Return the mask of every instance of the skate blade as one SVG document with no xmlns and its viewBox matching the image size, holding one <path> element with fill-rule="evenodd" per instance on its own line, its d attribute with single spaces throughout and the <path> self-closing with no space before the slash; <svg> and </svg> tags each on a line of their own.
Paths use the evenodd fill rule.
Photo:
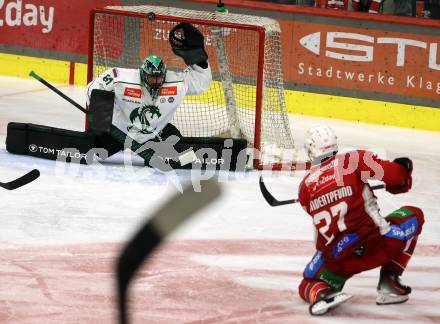
<svg viewBox="0 0 440 324">
<path fill-rule="evenodd" d="M 409 299 L 409 295 L 403 295 L 387 294 L 383 294 L 379 293 L 376 299 L 376 304 L 379 305 L 385 305 L 400 304 L 405 302 Z"/>
<path fill-rule="evenodd" d="M 322 315 L 326 313 L 333 308 L 345 302 L 354 296 L 352 295 L 340 292 L 327 296 L 326 298 L 316 302 L 309 307 L 309 310 L 310 314 L 315 316 L 318 315 Z"/>
</svg>

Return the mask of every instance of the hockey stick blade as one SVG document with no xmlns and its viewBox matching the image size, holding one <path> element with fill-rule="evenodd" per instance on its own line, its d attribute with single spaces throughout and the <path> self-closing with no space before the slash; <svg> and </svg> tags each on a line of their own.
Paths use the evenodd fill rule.
<svg viewBox="0 0 440 324">
<path fill-rule="evenodd" d="M 299 199 L 293 199 L 280 201 L 275 198 L 268 190 L 263 181 L 262 176 L 260 176 L 259 180 L 260 190 L 263 196 L 269 205 L 273 207 L 289 204 L 293 204 L 299 202 Z M 378 184 L 380 185 L 371 186 L 371 190 L 376 190 L 385 188 L 385 184 Z"/>
<path fill-rule="evenodd" d="M 260 176 L 259 181 L 260 189 L 263 196 L 270 206 L 274 207 L 289 204 L 297 203 L 299 199 L 293 199 L 281 201 L 278 200 L 269 192 L 264 183 L 262 176 Z"/>
<path fill-rule="evenodd" d="M 127 302 L 129 284 L 134 275 L 145 259 L 160 245 L 161 241 L 186 220 L 220 196 L 221 192 L 219 184 L 213 180 L 210 180 L 201 182 L 202 192 L 195 192 L 191 185 L 186 187 L 182 194 L 179 193 L 170 199 L 156 211 L 132 238 L 122 251 L 118 259 L 117 266 L 117 283 L 119 303 L 119 318 L 121 324 L 125 324 L 129 323 L 128 308 L 128 300 Z"/>
<path fill-rule="evenodd" d="M 1 187 L 8 190 L 13 190 L 21 187 L 37 179 L 40 175 L 40 173 L 38 169 L 33 169 L 33 170 L 29 172 L 21 177 L 12 181 L 5 183 L 0 182 L 0 187 Z"/>
</svg>

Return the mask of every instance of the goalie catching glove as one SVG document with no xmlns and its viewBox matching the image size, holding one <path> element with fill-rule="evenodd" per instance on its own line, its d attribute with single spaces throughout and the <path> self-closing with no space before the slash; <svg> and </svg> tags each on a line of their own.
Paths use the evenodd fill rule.
<svg viewBox="0 0 440 324">
<path fill-rule="evenodd" d="M 208 56 L 204 48 L 204 37 L 202 33 L 190 23 L 182 22 L 177 25 L 170 31 L 169 36 L 169 41 L 171 45 L 173 53 L 178 56 L 182 58 L 187 65 L 191 65 L 196 64 L 203 68 L 207 68 L 208 64 L 207 62 Z"/>
</svg>

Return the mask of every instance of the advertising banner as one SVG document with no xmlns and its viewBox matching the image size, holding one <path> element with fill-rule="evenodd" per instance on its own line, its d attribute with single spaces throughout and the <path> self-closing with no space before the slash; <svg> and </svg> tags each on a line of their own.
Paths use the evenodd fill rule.
<svg viewBox="0 0 440 324">
<path fill-rule="evenodd" d="M 92 8 L 110 5 L 118 5 L 122 4 L 122 0 L 78 0 L 74 1 L 66 0 L 0 0 L 0 44 L 73 53 L 82 54 L 86 55 L 88 46 L 88 35 L 89 13 Z"/>
<path fill-rule="evenodd" d="M 379 30 L 368 28 L 358 28 L 345 25 L 338 26 L 334 25 L 299 21 L 282 21 L 283 55 L 285 79 L 289 82 L 350 90 L 360 90 L 432 99 L 440 99 L 440 35 L 419 33 L 401 32 L 390 28 Z"/>
<path fill-rule="evenodd" d="M 296 90 L 300 86 L 306 86 L 319 93 L 318 87 L 330 89 L 327 93 L 332 93 L 337 89 L 341 95 L 357 97 L 360 91 L 371 94 L 379 93 L 389 98 L 393 96 L 418 98 L 431 102 L 440 98 L 440 32 L 436 34 L 427 28 L 406 25 L 405 32 L 401 32 L 397 24 L 376 24 L 382 29 L 375 29 L 368 27 L 358 27 L 355 20 L 341 20 L 342 24 L 327 23 L 320 17 L 311 16 L 308 20 L 279 20 L 281 27 L 282 56 L 284 79 L 286 83 L 286 88 Z M 232 29 L 224 41 L 231 58 L 240 53 L 246 57 L 246 69 L 239 63 L 230 65 L 232 73 L 239 71 L 240 75 L 254 77 L 257 73 L 258 34 L 254 31 Z M 168 38 L 169 29 L 162 25 L 142 30 L 141 39 L 148 40 L 141 43 L 140 58 L 150 54 L 152 49 L 164 57 L 169 64 L 174 64 L 176 58 L 169 49 Z M 205 44 L 213 70 L 218 71 L 215 47 L 209 31 L 201 28 L 205 36 Z M 240 44 L 240 48 L 235 48 L 232 44 Z"/>
<path fill-rule="evenodd" d="M 390 23 L 384 21 L 378 22 L 360 21 L 343 17 L 326 17 L 322 14 L 297 13 L 288 17 L 277 18 L 281 25 L 283 71 L 287 89 L 365 98 L 371 99 L 377 93 L 381 94 L 381 100 L 391 100 L 395 102 L 406 102 L 405 97 L 418 99 L 417 103 L 429 106 L 440 97 L 440 33 L 438 29 L 431 27 Z M 89 13 L 92 8 L 104 7 L 108 5 L 122 5 L 124 0 L 0 0 L 0 45 L 20 48 L 24 54 L 27 49 L 38 49 L 59 53 L 87 55 L 88 43 Z M 139 60 L 154 52 L 163 55 L 170 66 L 179 65 L 182 61 L 171 53 L 168 42 L 168 28 L 157 26 L 152 35 L 141 34 L 137 43 L 133 45 L 139 52 Z M 96 26 L 107 34 L 102 39 L 109 39 L 111 50 L 105 54 L 112 58 L 119 58 L 124 50 L 133 50 L 121 31 L 125 28 L 125 21 L 121 18 L 108 21 L 104 19 L 105 26 Z M 245 56 L 247 69 L 243 73 L 255 76 L 257 64 L 255 53 L 258 41 L 256 33 L 250 31 L 246 37 L 241 31 L 240 37 L 250 38 L 241 44 L 240 49 L 231 49 L 240 54 L 232 56 Z M 205 32 L 207 49 L 212 67 L 217 70 L 215 46 L 209 34 Z M 236 30 L 232 29 L 225 41 L 226 48 L 233 37 L 238 37 Z M 158 46 L 147 46 L 145 39 L 152 38 Z M 242 67 L 238 60 L 236 65 L 232 64 L 231 68 L 232 72 Z M 116 28 L 120 34 L 112 33 Z"/>
</svg>

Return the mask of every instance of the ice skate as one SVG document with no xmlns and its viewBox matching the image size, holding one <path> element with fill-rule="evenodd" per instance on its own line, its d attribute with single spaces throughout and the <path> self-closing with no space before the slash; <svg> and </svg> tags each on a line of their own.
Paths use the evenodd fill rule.
<svg viewBox="0 0 440 324">
<path fill-rule="evenodd" d="M 309 306 L 309 311 L 311 315 L 322 315 L 353 297 L 353 295 L 348 294 L 341 292 L 336 292 L 334 293 L 330 293 L 322 297 Z"/>
<path fill-rule="evenodd" d="M 400 280 L 398 275 L 381 270 L 380 278 L 377 289 L 378 293 L 376 300 L 376 305 L 383 305 L 403 303 L 407 301 L 411 292 L 411 288 L 400 283 Z"/>
</svg>

